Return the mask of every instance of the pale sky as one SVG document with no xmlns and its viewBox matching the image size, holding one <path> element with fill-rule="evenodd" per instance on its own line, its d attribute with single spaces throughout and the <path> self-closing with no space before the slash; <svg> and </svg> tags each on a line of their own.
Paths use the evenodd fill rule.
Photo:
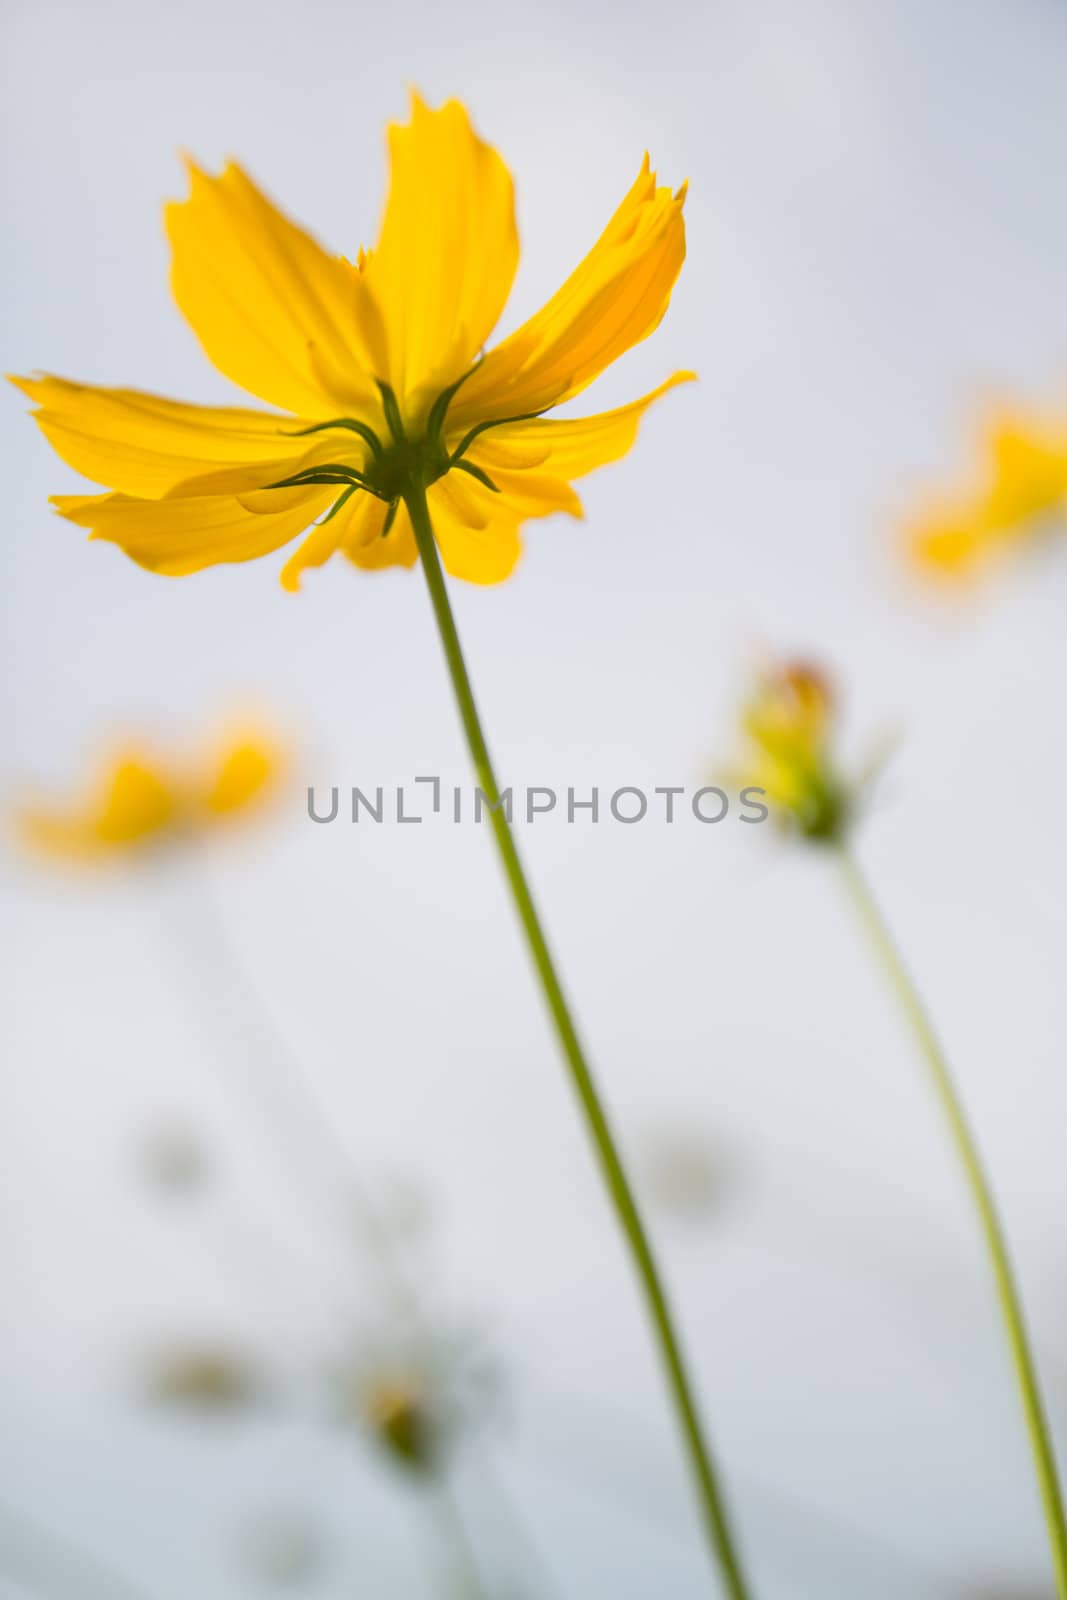
<svg viewBox="0 0 1067 1600">
<path fill-rule="evenodd" d="M 169 301 L 159 206 L 184 188 L 177 152 L 241 159 L 278 202 L 337 251 L 372 242 L 384 189 L 383 124 L 405 112 L 405 85 L 462 98 L 515 173 L 524 253 L 508 328 L 553 289 L 603 226 L 648 148 L 666 182 L 690 178 L 689 258 L 664 326 L 582 398 L 598 410 L 647 390 L 678 366 L 701 374 L 651 413 L 633 456 L 585 483 L 587 521 L 534 524 L 519 572 L 500 589 L 456 588 L 454 602 L 503 781 L 519 785 L 693 784 L 730 743 L 730 716 L 754 656 L 779 648 L 824 658 L 841 675 L 856 758 L 889 731 L 901 742 L 859 847 L 939 1023 L 992 1169 L 1017 1254 L 1062 1449 L 1067 1450 L 1064 928 L 1063 551 L 1021 566 L 972 602 L 945 607 L 909 584 L 894 541 L 922 489 L 965 475 L 974 420 L 990 395 L 1067 408 L 1067 11 L 1059 1 L 793 4 L 388 5 L 10 3 L 6 20 L 6 365 L 206 401 L 233 400 Z M 1 1499 L 120 1567 L 148 1600 L 213 1600 L 251 1592 L 240 1529 L 273 1506 L 316 1525 L 330 1556 L 311 1595 L 426 1600 L 412 1507 L 366 1456 L 305 1420 L 202 1430 L 142 1418 L 128 1405 L 129 1363 L 160 1339 L 222 1331 L 276 1360 L 300 1400 L 306 1354 L 331 1343 L 337 1261 L 299 1187 L 258 1140 L 227 982 L 198 998 L 199 919 L 215 912 L 363 1172 L 413 1174 L 438 1207 L 434 1267 L 449 1302 L 476 1308 L 513 1377 L 513 1420 L 498 1453 L 565 1600 L 698 1600 L 708 1592 L 684 1479 L 635 1289 L 593 1171 L 484 829 L 309 824 L 298 784 L 273 818 L 180 876 L 73 883 L 7 854 L 8 955 L 5 1274 L 14 1308 L 3 1342 Z M 565 824 L 555 817 L 522 829 L 522 844 L 602 1083 L 635 1159 L 663 1127 L 730 1154 L 728 1204 L 700 1227 L 649 1204 L 762 1600 L 953 1600 L 994 1581 L 1049 1590 L 1043 1533 L 985 1265 L 927 1086 L 826 864 L 789 853 L 761 829 Z M 50 513 L 46 496 L 78 487 L 10 394 L 4 419 L 4 797 L 31 781 L 74 784 L 102 743 L 131 728 L 190 748 L 249 703 L 298 739 L 309 781 L 372 787 L 430 773 L 467 784 L 466 761 L 419 573 L 366 577 L 337 560 L 286 596 L 274 560 L 173 581 L 150 576 Z M 221 1192 L 187 1220 L 139 1200 L 130 1154 L 143 1130 L 167 1114 L 206 1124 L 234 1164 Z M 500 1534 L 473 1478 L 467 1503 Z"/>
</svg>

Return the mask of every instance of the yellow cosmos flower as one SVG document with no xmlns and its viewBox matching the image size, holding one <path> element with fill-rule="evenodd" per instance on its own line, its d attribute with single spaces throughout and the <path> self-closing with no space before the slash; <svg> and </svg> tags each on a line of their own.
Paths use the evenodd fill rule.
<svg viewBox="0 0 1067 1600">
<path fill-rule="evenodd" d="M 54 497 L 58 511 L 151 570 L 173 576 L 268 555 L 312 528 L 282 571 L 282 584 L 294 590 L 304 568 L 320 566 L 339 549 L 362 569 L 415 565 L 418 551 L 403 494 L 414 477 L 426 489 L 441 558 L 451 575 L 481 584 L 504 580 L 519 559 L 521 524 L 556 511 L 583 514 L 572 481 L 628 452 L 646 407 L 690 373 L 677 373 L 655 391 L 622 408 L 580 419 L 546 420 L 541 414 L 579 394 L 614 360 L 655 330 L 666 309 L 685 254 L 683 191 L 658 187 L 646 157 L 633 185 L 587 257 L 539 312 L 482 357 L 509 294 L 519 257 L 511 178 L 500 156 L 473 132 L 466 110 L 454 100 L 432 111 L 415 95 L 409 124 L 389 127 L 391 185 L 377 246 L 351 260 L 329 253 L 274 206 L 236 164 L 214 178 L 190 163 L 191 196 L 166 208 L 174 297 L 210 360 L 226 377 L 281 412 L 184 404 L 128 389 L 91 387 L 50 376 L 12 379 L 37 404 L 36 421 L 63 460 L 111 493 Z"/>
<path fill-rule="evenodd" d="M 582 393 L 609 364 L 652 333 L 664 315 L 685 256 L 684 191 L 659 187 L 646 157 L 632 186 L 587 256 L 539 312 L 483 355 L 510 291 L 519 256 L 510 177 L 500 157 L 473 133 L 465 108 L 452 101 L 434 112 L 415 96 L 409 124 L 390 128 L 391 186 L 377 245 L 352 260 L 329 254 L 271 204 L 239 167 L 230 164 L 217 179 L 192 166 L 190 197 L 167 212 L 175 298 L 208 355 L 223 374 L 278 410 L 193 407 L 129 390 L 90 388 L 52 377 L 15 380 L 38 406 L 37 421 L 62 458 L 111 492 L 58 497 L 58 510 L 151 570 L 174 576 L 268 554 L 308 533 L 281 572 L 286 588 L 340 550 L 362 569 L 422 565 L 463 730 L 514 905 L 606 1187 L 642 1288 L 698 1500 L 704 1534 L 731 1600 L 746 1600 L 748 1590 L 661 1274 L 522 867 L 467 672 L 442 566 L 454 577 L 482 584 L 507 578 L 518 560 L 523 522 L 559 511 L 582 515 L 573 481 L 628 452 L 647 406 L 691 373 L 679 372 L 637 402 L 583 419 L 549 419 L 543 414 Z M 108 821 L 105 834 L 154 836 L 153 801 L 148 823 Z M 401 1408 L 395 1416 L 393 1447 L 412 1438 Z M 93 840 L 102 830 L 95 812 L 86 831 Z"/>
<path fill-rule="evenodd" d="M 28 849 L 62 860 L 99 861 L 158 847 L 203 833 L 260 803 L 280 779 L 284 759 L 279 748 L 258 733 L 242 732 L 226 743 L 212 759 L 194 764 L 166 763 L 142 748 L 126 748 L 107 764 L 89 795 L 70 804 L 25 806 L 15 819 L 19 836 Z"/>
<path fill-rule="evenodd" d="M 989 419 L 981 439 L 982 477 L 972 491 L 930 506 L 908 530 L 910 549 L 921 570 L 948 579 L 967 578 L 999 557 L 1040 537 L 1067 513 L 1067 419 L 1055 423 L 1004 410 Z"/>
<path fill-rule="evenodd" d="M 831 839 L 840 836 L 849 810 L 848 791 L 834 767 L 835 701 L 830 680 L 820 669 L 804 661 L 774 665 L 763 672 L 741 713 L 742 750 L 733 775 L 739 785 L 760 788 L 781 820 L 809 839 Z"/>
</svg>

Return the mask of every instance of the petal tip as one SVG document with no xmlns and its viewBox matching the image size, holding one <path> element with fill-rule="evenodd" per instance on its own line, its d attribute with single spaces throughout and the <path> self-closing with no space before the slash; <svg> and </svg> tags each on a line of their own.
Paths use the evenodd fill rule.
<svg viewBox="0 0 1067 1600">
<path fill-rule="evenodd" d="M 204 167 L 188 149 L 180 146 L 177 152 L 178 159 L 184 173 L 190 184 L 190 191 L 200 181 L 208 181 L 209 175 Z"/>
<path fill-rule="evenodd" d="M 25 376 L 11 373 L 4 374 L 5 380 L 30 399 L 31 403 L 38 404 L 38 398 L 35 391 L 43 381 L 43 375 L 29 375 Z"/>
</svg>

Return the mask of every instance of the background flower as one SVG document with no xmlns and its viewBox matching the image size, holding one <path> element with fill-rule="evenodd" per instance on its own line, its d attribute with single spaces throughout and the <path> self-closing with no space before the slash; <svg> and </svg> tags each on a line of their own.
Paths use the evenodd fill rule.
<svg viewBox="0 0 1067 1600">
<path fill-rule="evenodd" d="M 1014 552 L 1034 544 L 1052 531 L 1062 534 L 1067 516 L 1067 407 L 1060 419 L 1004 410 L 990 418 L 980 436 L 974 487 L 955 498 L 933 504 L 913 522 L 910 532 L 910 548 L 917 563 L 927 574 L 952 579 L 967 578 Z"/>
<path fill-rule="evenodd" d="M 97 782 L 83 798 L 21 805 L 14 816 L 17 835 L 29 850 L 62 860 L 99 861 L 188 842 L 258 808 L 280 784 L 285 760 L 279 743 L 261 732 L 248 730 L 229 735 L 216 750 L 196 761 L 178 755 L 159 756 L 152 749 L 128 746 L 104 764 Z"/>
</svg>

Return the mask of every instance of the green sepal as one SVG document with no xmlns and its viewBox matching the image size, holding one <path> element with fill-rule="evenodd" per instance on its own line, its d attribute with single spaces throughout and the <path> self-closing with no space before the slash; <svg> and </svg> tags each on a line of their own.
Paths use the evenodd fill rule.
<svg viewBox="0 0 1067 1600">
<path fill-rule="evenodd" d="M 493 492 L 500 493 L 499 488 L 484 470 L 472 463 L 462 460 L 458 460 L 451 463 L 453 469 L 467 473 Z"/>
<path fill-rule="evenodd" d="M 354 432 L 364 440 L 376 458 L 380 458 L 383 452 L 383 447 L 376 433 L 367 425 L 355 419 L 341 417 L 319 423 L 304 429 L 292 431 L 286 430 L 286 437 L 302 437 L 335 428 L 342 428 Z"/>
<path fill-rule="evenodd" d="M 470 429 L 450 456 L 448 465 L 456 466 L 476 439 L 483 433 L 491 429 L 509 424 L 533 420 L 545 414 L 552 407 L 547 407 L 540 411 L 481 422 Z"/>
<path fill-rule="evenodd" d="M 387 384 L 378 380 L 378 386 L 386 419 L 394 440 L 398 445 L 406 442 L 406 434 L 400 409 L 393 389 Z"/>
<path fill-rule="evenodd" d="M 481 357 L 456 381 L 438 394 L 427 417 L 426 429 L 427 437 L 432 441 L 437 441 L 440 437 L 448 409 L 453 399 L 460 388 L 482 364 L 485 357 Z"/>
<path fill-rule="evenodd" d="M 365 477 L 354 469 L 339 463 L 328 463 L 317 467 L 304 469 L 300 472 L 267 486 L 271 488 L 337 483 L 345 483 L 360 487 L 367 487 Z"/>
<path fill-rule="evenodd" d="M 360 490 L 360 486 L 353 484 L 348 487 L 338 498 L 326 514 L 315 525 L 320 527 L 325 525 L 333 519 L 352 495 Z"/>
</svg>

